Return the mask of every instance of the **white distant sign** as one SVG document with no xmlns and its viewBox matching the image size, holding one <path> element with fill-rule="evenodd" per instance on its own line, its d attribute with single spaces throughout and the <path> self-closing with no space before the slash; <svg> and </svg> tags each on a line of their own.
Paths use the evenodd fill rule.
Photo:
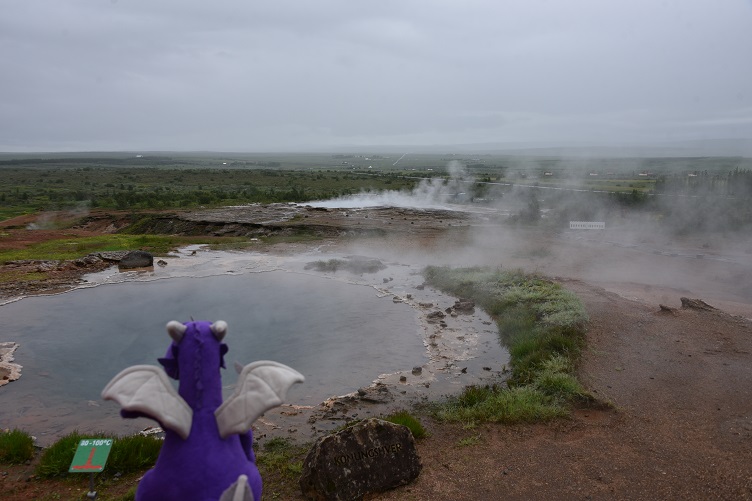
<svg viewBox="0 0 752 501">
<path fill-rule="evenodd" d="M 584 229 L 588 230 L 595 229 L 600 230 L 605 229 L 605 222 L 576 221 L 570 221 L 569 226 L 570 224 L 570 229 Z"/>
</svg>

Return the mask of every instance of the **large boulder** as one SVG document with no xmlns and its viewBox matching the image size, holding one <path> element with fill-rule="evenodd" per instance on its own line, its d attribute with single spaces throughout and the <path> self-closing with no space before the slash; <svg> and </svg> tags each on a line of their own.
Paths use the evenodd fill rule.
<svg viewBox="0 0 752 501">
<path fill-rule="evenodd" d="M 408 428 L 375 418 L 371 418 L 335 434 L 324 437 L 315 444 L 305 459 L 300 484 L 301 490 L 306 498 L 314 500 L 361 500 L 366 494 L 385 491 L 412 482 L 419 474 L 422 467 L 412 434 Z"/>
<path fill-rule="evenodd" d="M 128 269 L 149 267 L 153 266 L 153 255 L 147 251 L 137 250 L 126 253 L 118 263 L 118 267 L 122 269 Z"/>
</svg>

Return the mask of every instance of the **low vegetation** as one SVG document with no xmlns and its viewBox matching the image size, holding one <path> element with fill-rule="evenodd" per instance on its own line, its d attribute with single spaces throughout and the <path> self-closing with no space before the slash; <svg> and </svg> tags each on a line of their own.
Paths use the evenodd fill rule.
<svg viewBox="0 0 752 501">
<path fill-rule="evenodd" d="M 298 445 L 285 438 L 275 437 L 266 442 L 256 454 L 256 463 L 264 482 L 264 499 L 287 499 L 299 492 L 298 479 L 302 473 L 303 461 L 310 448 L 310 444 Z"/>
<path fill-rule="evenodd" d="M 6 249 L 0 250 L 0 264 L 18 260 L 45 260 L 52 261 L 77 259 L 92 253 L 112 251 L 138 249 L 147 250 L 157 255 L 164 255 L 177 248 L 193 244 L 204 244 L 217 248 L 235 248 L 248 244 L 248 239 L 237 237 L 213 237 L 199 236 L 193 237 L 165 235 L 137 235 L 120 233 L 118 234 L 107 234 L 89 237 L 74 237 L 50 240 L 34 244 L 21 249 Z"/>
<path fill-rule="evenodd" d="M 0 463 L 16 464 L 25 462 L 31 460 L 34 455 L 34 440 L 28 433 L 16 429 L 0 432 Z"/>
<path fill-rule="evenodd" d="M 135 472 L 151 467 L 155 463 L 162 445 L 162 440 L 149 436 L 134 435 L 115 438 L 107 462 L 108 471 L 124 474 Z M 44 478 L 67 475 L 71 463 L 80 440 L 86 438 L 112 438 L 101 434 L 93 434 L 82 435 L 77 432 L 72 432 L 57 441 L 43 452 L 36 468 L 36 473 L 39 477 Z"/>
<path fill-rule="evenodd" d="M 421 439 L 427 436 L 427 433 L 420 421 L 406 410 L 401 410 L 384 417 L 382 419 L 389 422 L 407 427 L 411 432 L 413 436 L 416 440 Z"/>
<path fill-rule="evenodd" d="M 591 398 L 574 376 L 574 369 L 583 341 L 587 316 L 583 306 L 577 297 L 554 283 L 533 275 L 527 275 L 519 271 L 503 271 L 499 269 L 430 267 L 425 270 L 426 282 L 453 295 L 473 300 L 496 320 L 502 342 L 509 348 L 512 373 L 505 385 L 475 386 L 466 388 L 463 393 L 437 408 L 436 416 L 443 420 L 473 423 L 482 422 L 498 422 L 509 423 L 541 421 L 567 415 L 572 402 Z"/>
</svg>

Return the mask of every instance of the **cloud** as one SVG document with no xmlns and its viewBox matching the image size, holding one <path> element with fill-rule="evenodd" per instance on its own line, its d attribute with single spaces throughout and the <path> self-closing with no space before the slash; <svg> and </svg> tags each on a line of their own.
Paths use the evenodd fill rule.
<svg viewBox="0 0 752 501">
<path fill-rule="evenodd" d="M 517 140 L 558 142 L 596 140 L 641 139 L 675 126 L 671 133 L 720 137 L 732 130 L 716 118 L 732 110 L 751 106 L 752 71 L 746 49 L 752 45 L 752 3 L 736 1 L 713 5 L 697 0 L 656 2 L 645 0 L 615 4 L 591 0 L 553 1 L 385 1 L 371 4 L 338 0 L 315 2 L 167 1 L 125 0 L 94 2 L 64 0 L 29 2 L 10 0 L 0 7 L 0 56 L 4 70 L 0 80 L 3 149 L 97 148 L 218 149 L 251 150 L 322 145 L 445 143 Z M 742 119 L 735 124 L 733 133 L 750 135 L 752 127 Z"/>
</svg>

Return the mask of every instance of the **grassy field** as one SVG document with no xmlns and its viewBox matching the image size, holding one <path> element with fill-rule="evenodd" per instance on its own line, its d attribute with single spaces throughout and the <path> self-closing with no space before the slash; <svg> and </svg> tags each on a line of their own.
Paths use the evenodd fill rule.
<svg viewBox="0 0 752 501">
<path fill-rule="evenodd" d="M 531 184 L 557 188 L 648 193 L 652 191 L 659 176 L 685 176 L 699 172 L 721 175 L 736 169 L 751 169 L 752 163 L 749 159 L 719 158 L 597 159 L 587 158 L 525 157 L 506 155 L 410 154 L 333 154 L 329 153 L 273 154 L 194 153 L 189 154 L 78 153 L 72 154 L 0 155 L 0 169 L 3 179 L 0 189 L 0 219 L 37 211 L 96 207 L 120 209 L 170 209 L 188 207 L 326 199 L 365 191 L 411 190 L 421 178 L 448 177 L 448 166 L 453 160 L 462 165 L 468 177 L 479 182 Z"/>
</svg>

